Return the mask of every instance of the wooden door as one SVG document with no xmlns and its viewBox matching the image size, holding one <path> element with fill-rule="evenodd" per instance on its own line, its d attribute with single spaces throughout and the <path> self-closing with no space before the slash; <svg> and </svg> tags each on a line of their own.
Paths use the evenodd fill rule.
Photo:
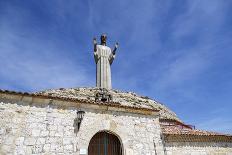
<svg viewBox="0 0 232 155">
<path fill-rule="evenodd" d="M 110 133 L 104 132 L 100 132 L 96 134 L 95 134 L 91 140 L 88 149 L 88 155 L 122 155 L 122 149 L 121 144 L 117 136 L 114 135 Z"/>
</svg>

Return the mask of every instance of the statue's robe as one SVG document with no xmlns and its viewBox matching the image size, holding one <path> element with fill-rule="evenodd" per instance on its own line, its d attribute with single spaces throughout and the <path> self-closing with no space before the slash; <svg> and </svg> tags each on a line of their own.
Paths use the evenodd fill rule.
<svg viewBox="0 0 232 155">
<path fill-rule="evenodd" d="M 97 45 L 97 49 L 94 53 L 94 56 L 96 64 L 97 69 L 96 70 L 96 83 L 97 87 L 102 88 L 110 89 L 112 88 L 111 79 L 111 70 L 110 66 L 112 63 L 115 57 L 112 52 L 110 48 L 106 46 L 101 45 Z"/>
</svg>

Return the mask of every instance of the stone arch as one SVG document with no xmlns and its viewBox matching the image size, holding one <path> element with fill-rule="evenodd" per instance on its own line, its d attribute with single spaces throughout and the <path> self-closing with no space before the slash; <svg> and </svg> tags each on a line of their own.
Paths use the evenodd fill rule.
<svg viewBox="0 0 232 155">
<path fill-rule="evenodd" d="M 90 139 L 88 147 L 88 155 L 99 155 L 103 154 L 108 155 L 123 155 L 123 146 L 121 138 L 116 134 L 110 131 L 106 130 L 103 130 L 98 132 Z"/>
</svg>

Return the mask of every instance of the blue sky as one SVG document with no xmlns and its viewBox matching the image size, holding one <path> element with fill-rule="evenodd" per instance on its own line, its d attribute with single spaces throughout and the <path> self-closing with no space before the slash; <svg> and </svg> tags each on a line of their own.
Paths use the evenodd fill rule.
<svg viewBox="0 0 232 155">
<path fill-rule="evenodd" d="M 194 125 L 198 128 L 228 133 L 232 133 L 232 35 L 232 1 L 228 0 L 146 0 L 142 1 L 134 0 L 101 0 L 97 1 L 91 0 L 15 0 L 0 0 L 0 89 L 32 92 L 47 89 L 65 87 L 90 87 L 95 86 L 95 66 L 93 55 L 92 37 L 99 37 L 103 33 L 108 33 L 108 45 L 112 47 L 116 41 L 120 46 L 115 60 L 112 66 L 112 78 L 113 88 L 126 91 L 132 91 L 152 98 L 164 103 L 171 109 L 186 123 Z"/>
</svg>

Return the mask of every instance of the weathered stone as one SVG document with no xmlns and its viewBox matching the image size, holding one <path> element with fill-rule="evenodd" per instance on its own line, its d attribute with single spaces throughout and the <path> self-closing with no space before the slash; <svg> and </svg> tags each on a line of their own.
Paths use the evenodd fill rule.
<svg viewBox="0 0 232 155">
<path fill-rule="evenodd" d="M 54 137 L 56 132 L 55 130 L 51 131 L 50 130 L 49 135 L 50 137 Z"/>
<path fill-rule="evenodd" d="M 25 147 L 17 147 L 14 154 L 19 155 L 25 155 L 25 150 L 24 152 Z"/>
<path fill-rule="evenodd" d="M 36 143 L 36 139 L 32 137 L 27 137 L 26 139 L 25 137 L 24 144 L 27 145 L 34 145 Z"/>
<path fill-rule="evenodd" d="M 34 145 L 32 148 L 32 152 L 33 154 L 37 154 L 42 153 L 43 149 L 43 146 L 41 145 Z"/>
<path fill-rule="evenodd" d="M 74 145 L 64 145 L 64 151 L 67 152 L 73 152 L 74 151 L 73 146 Z"/>
<path fill-rule="evenodd" d="M 2 153 L 5 154 L 3 153 L 7 154 L 11 154 L 13 152 L 12 148 L 13 150 L 12 146 L 3 144 L 2 146 L 1 144 L 1 148 L 0 153 Z"/>
<path fill-rule="evenodd" d="M 47 107 L 41 108 L 37 105 L 30 109 L 30 106 L 20 106 L 21 105 L 10 103 L 6 103 L 0 102 L 0 108 L 5 109 L 0 111 L 0 154 L 40 154 L 44 155 L 51 154 L 78 154 L 80 149 L 83 148 L 87 150 L 92 137 L 97 133 L 103 131 L 109 132 L 117 136 L 122 144 L 124 155 L 161 155 L 165 154 L 170 155 L 174 155 L 197 154 L 201 155 L 206 154 L 208 155 L 223 154 L 229 155 L 232 151 L 232 143 L 228 142 L 200 143 L 192 143 L 188 142 L 184 143 L 166 143 L 162 141 L 161 136 L 162 132 L 160 126 L 159 117 L 155 115 L 143 115 L 126 111 L 122 112 L 107 109 L 107 108 L 100 109 L 102 106 L 98 106 L 99 109 L 92 109 L 81 107 L 85 114 L 78 130 L 74 121 L 77 117 L 76 111 L 79 110 L 74 107 L 65 108 L 63 107 L 53 107 L 48 109 Z M 127 94 L 121 94 L 124 98 L 122 99 L 130 99 L 134 94 L 131 93 Z M 22 120 L 22 123 L 18 123 L 12 124 L 11 119 L 18 120 Z M 43 117 L 44 122 L 38 121 L 32 121 L 38 117 Z M 76 91 L 76 89 L 72 89 L 73 93 L 82 93 L 82 91 Z M 86 93 L 87 97 L 90 93 Z M 119 95 L 117 98 L 120 99 Z M 72 104 L 77 104 L 76 102 Z"/>
<path fill-rule="evenodd" d="M 58 137 L 49 137 L 46 139 L 46 143 L 52 143 L 50 144 L 54 143 L 61 144 L 62 142 L 62 138 Z"/>
<path fill-rule="evenodd" d="M 5 129 L 0 127 L 0 135 L 1 135 L 5 133 Z"/>
<path fill-rule="evenodd" d="M 181 121 L 176 115 L 176 114 L 162 104 L 147 97 L 141 96 L 138 95 L 132 92 L 124 92 L 117 90 L 109 90 L 109 92 L 113 97 L 113 101 L 129 107 L 144 108 L 160 110 L 160 117 L 163 118 Z M 61 89 L 53 90 L 48 90 L 41 92 L 35 93 L 37 94 L 50 95 L 58 97 L 66 97 L 72 99 L 84 99 L 92 101 L 96 100 L 95 99 L 95 92 L 100 90 L 98 89 L 100 88 L 72 88 L 68 89 L 64 89 L 60 90 Z"/>
<path fill-rule="evenodd" d="M 51 144 L 45 144 L 43 147 L 43 152 L 50 152 L 50 150 Z"/>
<path fill-rule="evenodd" d="M 64 137 L 70 137 L 74 136 L 74 131 L 70 130 L 68 130 L 64 132 Z"/>
<path fill-rule="evenodd" d="M 36 142 L 36 144 L 45 144 L 45 138 L 38 138 Z"/>
<path fill-rule="evenodd" d="M 34 146 L 26 146 L 25 150 L 26 154 L 29 154 L 27 155 L 32 154 L 32 147 Z"/>
<path fill-rule="evenodd" d="M 47 128 L 48 130 L 52 131 L 57 130 L 57 125 L 48 125 Z"/>
<path fill-rule="evenodd" d="M 49 131 L 41 131 L 40 134 L 41 137 L 45 137 L 49 135 Z"/>
<path fill-rule="evenodd" d="M 68 144 L 72 144 L 73 138 L 63 138 L 63 143 L 64 145 Z"/>
<path fill-rule="evenodd" d="M 40 130 L 36 129 L 33 129 L 32 131 L 32 135 L 33 137 L 37 137 L 40 136 Z"/>
<path fill-rule="evenodd" d="M 15 137 L 11 136 L 9 136 L 4 140 L 4 144 L 10 145 L 14 143 Z"/>
<path fill-rule="evenodd" d="M 22 137 L 18 137 L 15 141 L 15 145 L 23 145 L 24 139 L 26 138 Z"/>
<path fill-rule="evenodd" d="M 63 146 L 61 144 L 53 143 L 52 142 L 50 149 L 51 152 L 58 152 L 56 153 L 60 152 L 63 152 Z"/>
<path fill-rule="evenodd" d="M 59 132 L 55 133 L 55 136 L 58 137 L 63 137 L 63 132 Z"/>
</svg>

